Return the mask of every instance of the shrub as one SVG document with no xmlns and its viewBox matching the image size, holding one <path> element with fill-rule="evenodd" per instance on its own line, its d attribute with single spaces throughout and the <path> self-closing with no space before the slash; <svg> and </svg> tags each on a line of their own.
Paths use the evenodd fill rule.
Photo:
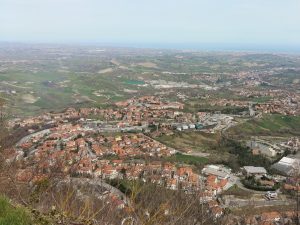
<svg viewBox="0 0 300 225">
<path fill-rule="evenodd" d="M 280 187 L 277 185 L 272 186 L 274 187 L 261 186 L 255 185 L 257 184 L 250 182 L 252 181 L 246 180 L 242 180 L 243 185 L 247 188 L 252 189 L 258 191 L 275 191 Z"/>
</svg>

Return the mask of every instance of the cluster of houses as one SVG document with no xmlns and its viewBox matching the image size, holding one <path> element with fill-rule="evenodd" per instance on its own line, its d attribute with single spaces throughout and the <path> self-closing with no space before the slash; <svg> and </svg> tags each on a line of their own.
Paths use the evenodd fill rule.
<svg viewBox="0 0 300 225">
<path fill-rule="evenodd" d="M 173 164 L 167 163 L 163 165 L 156 162 L 141 162 L 138 160 L 128 162 L 127 159 L 140 158 L 154 158 L 167 157 L 176 153 L 176 151 L 142 134 L 127 134 L 112 136 L 106 136 L 96 133 L 92 130 L 87 130 L 78 124 L 77 125 L 67 124 L 63 124 L 45 131 L 36 133 L 27 137 L 20 141 L 16 147 L 16 154 L 20 160 L 22 158 L 35 162 L 35 171 L 46 172 L 52 167 L 59 166 L 61 171 L 65 173 L 69 173 L 88 176 L 100 176 L 103 178 L 120 178 L 125 177 L 129 179 L 137 179 L 146 176 L 151 182 L 162 183 L 164 180 L 166 187 L 173 189 L 178 189 L 179 187 L 188 191 L 192 191 L 191 187 L 198 185 L 199 189 L 199 175 L 195 174 L 190 167 L 182 167 L 178 169 Z M 210 190 L 214 196 L 221 191 L 223 186 L 218 186 L 220 177 L 217 177 L 213 182 L 213 174 L 205 173 L 205 175 L 212 175 L 207 182 L 207 190 Z M 23 172 L 19 174 L 28 177 L 28 173 Z M 224 184 L 226 177 L 220 183 Z M 20 178 L 22 181 L 27 178 Z"/>
<path fill-rule="evenodd" d="M 92 130 L 87 130 L 78 124 L 77 125 L 67 124 L 64 124 L 50 129 L 45 132 L 40 132 L 25 138 L 16 146 L 16 154 L 18 159 L 22 157 L 29 158 L 37 163 L 42 161 L 44 166 L 46 160 L 47 164 L 52 165 L 59 161 L 63 161 L 62 170 L 66 171 L 78 164 L 78 171 L 90 173 L 93 171 L 93 164 L 99 159 L 113 156 L 113 157 L 122 159 L 132 157 L 167 157 L 176 153 L 175 150 L 171 149 L 160 143 L 142 134 L 137 134 L 117 136 L 104 136 Z"/>
<path fill-rule="evenodd" d="M 94 177 L 99 177 L 105 179 L 113 179 L 117 178 L 121 179 L 125 178 L 129 180 L 135 180 L 139 179 L 145 182 L 149 182 L 158 184 L 172 190 L 176 190 L 181 189 L 188 193 L 193 193 L 200 190 L 199 183 L 199 175 L 194 172 L 190 166 L 179 166 L 179 167 L 174 164 L 167 162 L 164 163 L 160 161 L 147 162 L 143 160 L 100 160 L 94 173 Z"/>
<path fill-rule="evenodd" d="M 100 109 L 98 108 L 82 108 L 78 109 L 70 108 L 62 112 L 53 112 L 45 113 L 39 116 L 30 118 L 26 118 L 22 120 L 18 119 L 13 120 L 10 124 L 11 127 L 21 127 L 30 128 L 29 132 L 35 132 L 32 127 L 40 127 L 36 125 L 41 125 L 51 127 L 59 126 L 62 123 L 67 123 L 73 121 L 87 125 L 91 128 L 112 131 L 124 131 L 128 132 L 135 131 L 150 131 L 149 126 L 161 126 L 159 130 L 157 127 L 157 133 L 173 134 L 173 130 L 181 131 L 193 129 L 200 129 L 206 132 L 214 133 L 215 131 L 223 129 L 232 125 L 233 123 L 233 117 L 218 113 L 214 114 L 205 112 L 192 113 L 182 112 L 184 105 L 178 102 L 170 102 L 162 101 L 159 97 L 151 96 L 143 96 L 145 97 L 134 98 L 124 101 L 116 103 L 117 108 Z"/>
<path fill-rule="evenodd" d="M 245 108 L 249 106 L 249 101 L 238 100 L 230 99 L 218 99 L 210 101 L 210 104 L 213 106 L 228 106 L 241 107 Z"/>
<path fill-rule="evenodd" d="M 163 160 L 175 154 L 176 150 L 172 149 L 140 132 L 129 134 L 102 134 L 100 129 L 94 129 L 81 121 L 86 121 L 93 117 L 105 121 L 107 125 L 123 129 L 127 127 L 156 125 L 158 131 L 158 125 L 161 132 L 171 133 L 175 130 L 180 131 L 199 129 L 212 132 L 231 126 L 234 122 L 233 117 L 219 113 L 199 112 L 195 114 L 181 112 L 183 104 L 176 102 L 164 102 L 160 98 L 152 96 L 146 96 L 138 98 L 133 98 L 126 101 L 116 103 L 117 108 L 112 109 L 82 108 L 78 110 L 70 108 L 60 113 L 46 113 L 37 117 L 14 121 L 13 126 L 29 127 L 40 124 L 52 124 L 51 128 L 35 133 L 23 138 L 12 151 L 12 159 L 23 160 L 25 167 L 17 172 L 18 181 L 31 182 L 44 178 L 52 173 L 59 173 L 63 176 L 80 176 L 94 178 L 140 180 L 161 185 L 171 190 L 183 190 L 187 193 L 198 193 L 202 202 L 208 205 L 212 214 L 217 218 L 224 214 L 224 210 L 216 198 L 235 183 L 230 169 L 222 165 L 206 165 L 203 169 L 201 174 L 196 173 L 191 166 L 173 163 Z M 285 142 L 277 144 L 270 144 L 261 140 L 250 141 L 246 144 L 251 148 L 253 155 L 261 155 L 271 158 L 281 155 L 287 150 L 297 153 L 299 149 L 299 138 L 293 137 Z M 290 154 L 273 164 L 272 169 L 285 177 L 290 177 L 299 170 L 300 157 L 296 154 Z M 274 179 L 261 179 L 269 176 L 263 167 L 244 166 L 242 170 L 244 177 L 254 177 L 259 183 L 272 188 L 276 182 Z M 290 180 L 283 185 L 283 189 L 290 191 L 298 190 L 297 182 Z M 119 206 L 123 207 L 122 201 L 117 200 Z M 258 222 L 263 220 L 259 217 L 254 217 Z"/>
<path fill-rule="evenodd" d="M 149 108 L 150 110 L 154 110 L 173 109 L 182 109 L 184 108 L 184 104 L 177 102 L 163 102 L 159 97 L 153 96 L 145 96 L 138 98 L 134 98 L 121 102 L 117 102 L 116 105 L 120 107 L 139 106 L 139 105 L 142 106 Z"/>
<path fill-rule="evenodd" d="M 19 143 L 16 147 L 16 155 L 18 159 L 24 158 L 25 161 L 35 162 L 32 166 L 20 171 L 18 178 L 23 181 L 27 181 L 44 174 L 50 173 L 52 168 L 60 171 L 67 175 L 77 175 L 93 177 L 101 177 L 105 179 L 121 178 L 134 179 L 143 178 L 147 180 L 161 184 L 165 182 L 166 187 L 177 190 L 179 186 L 188 191 L 198 183 L 198 175 L 195 174 L 190 167 L 184 167 L 178 168 L 171 164 L 163 164 L 156 162 L 147 162 L 138 160 L 128 161 L 128 159 L 139 158 L 155 158 L 171 156 L 175 151 L 156 141 L 142 134 L 138 134 L 110 136 L 105 136 L 94 132 L 90 130 L 85 130 L 79 125 L 63 124 L 42 133 L 37 133 L 26 138 Z"/>
<path fill-rule="evenodd" d="M 300 101 L 299 96 L 287 96 L 289 97 L 275 99 L 266 103 L 260 103 L 255 105 L 255 109 L 264 113 L 275 113 L 285 115 L 300 115 L 300 110 L 299 103 Z"/>
<path fill-rule="evenodd" d="M 42 113 L 44 114 L 38 116 L 21 119 L 20 118 L 14 119 L 9 122 L 9 126 L 13 128 L 14 127 L 30 127 L 42 124 L 43 125 L 54 124 L 72 119 L 77 119 L 81 117 L 81 112 L 73 108 L 69 108 L 62 112 L 50 112 Z"/>
<path fill-rule="evenodd" d="M 41 157 L 41 152 L 36 151 L 25 159 L 36 161 L 37 168 L 32 168 L 28 167 L 19 171 L 17 176 L 20 181 L 35 181 L 46 176 L 49 168 L 59 165 L 64 173 L 72 176 L 97 177 L 103 179 L 124 179 L 135 180 L 139 179 L 145 182 L 152 182 L 172 190 L 182 189 L 187 193 L 199 193 L 200 200 L 204 203 L 208 205 L 210 211 L 215 218 L 219 218 L 225 213 L 223 208 L 217 200 L 217 196 L 232 186 L 234 183 L 231 179 L 231 170 L 225 166 L 221 165 L 206 165 L 202 170 L 202 174 L 198 174 L 189 166 L 179 166 L 169 162 L 155 161 L 149 161 L 138 159 L 133 159 L 132 157 L 115 159 L 106 159 L 98 156 L 103 156 L 101 151 L 97 151 L 97 145 L 104 148 L 109 148 L 115 145 L 120 148 L 124 146 L 133 146 L 137 144 L 136 139 L 139 138 L 147 143 L 142 136 L 106 136 L 100 135 L 91 137 L 87 135 L 86 137 L 80 137 L 66 145 L 61 147 L 52 144 L 49 141 L 37 148 L 41 151 L 52 148 L 53 154 L 48 154 Z M 270 212 L 244 219 L 245 224 L 276 224 L 275 222 L 291 220 L 291 216 L 286 213 L 276 213 Z M 250 176 L 267 176 L 267 171 L 262 167 L 245 166 L 242 171 L 245 177 Z M 55 164 L 53 160 L 67 155 L 57 152 L 70 152 L 74 153 L 72 157 L 66 158 L 60 162 L 66 162 L 66 165 L 60 164 Z M 96 157 L 88 154 L 83 154 L 82 149 L 85 145 L 90 145 L 95 151 Z M 127 206 L 121 199 L 113 198 L 117 208 L 123 208 Z M 285 184 L 284 189 L 293 191 L 300 187 L 290 184 Z M 44 138 L 46 134 L 41 134 L 31 139 L 33 145 L 38 142 L 38 138 Z M 70 129 L 74 131 L 79 127 L 68 126 L 64 125 L 64 129 Z M 57 134 L 51 133 L 47 136 L 56 141 Z M 19 145 L 28 148 L 30 145 L 24 142 Z M 76 160 L 76 155 L 78 161 L 74 163 Z M 60 129 L 56 128 L 56 132 Z M 32 155 L 40 157 L 36 158 Z"/>
<path fill-rule="evenodd" d="M 155 123 L 156 121 L 167 120 L 182 122 L 187 122 L 193 120 L 193 114 L 180 112 L 183 108 L 184 104 L 177 102 L 171 102 L 163 101 L 159 98 L 154 96 L 145 96 L 138 98 L 134 98 L 121 102 L 116 103 L 117 109 L 109 108 L 110 109 L 89 108 L 82 108 L 78 109 L 70 108 L 62 112 L 53 112 L 45 113 L 39 116 L 30 118 L 12 120 L 10 124 L 11 127 L 19 126 L 24 127 L 30 127 L 34 125 L 41 124 L 45 125 L 48 124 L 56 124 L 60 122 L 64 122 L 76 119 L 93 117 L 104 121 L 111 122 L 117 121 L 118 127 L 133 126 L 144 124 L 150 125 Z"/>
<path fill-rule="evenodd" d="M 221 206 L 216 203 L 217 195 L 221 193 L 232 185 L 229 181 L 229 175 L 231 171 L 220 165 L 210 165 L 205 167 L 201 174 L 196 173 L 191 166 L 179 164 L 171 163 L 167 161 L 156 161 L 161 157 L 167 158 L 176 152 L 175 151 L 156 141 L 142 134 L 103 135 L 92 130 L 89 130 L 79 124 L 64 123 L 53 128 L 27 136 L 18 143 L 15 149 L 15 155 L 18 160 L 23 160 L 25 167 L 17 172 L 17 180 L 25 182 L 34 182 L 49 176 L 53 173 L 63 176 L 77 176 L 93 178 L 110 179 L 117 179 L 140 180 L 158 184 L 172 190 L 182 190 L 188 193 L 200 193 L 201 202 L 208 204 L 212 213 L 217 217 L 221 216 L 224 212 Z"/>
<path fill-rule="evenodd" d="M 230 188 L 235 182 L 231 177 L 232 174 L 231 169 L 223 165 L 206 165 L 202 170 L 202 175 L 204 179 L 204 188 L 201 194 L 201 202 L 207 203 L 210 211 L 215 218 L 217 218 L 221 217 L 224 213 L 224 208 L 221 206 L 220 202 L 217 201 L 217 197 L 224 191 Z"/>
<path fill-rule="evenodd" d="M 18 172 L 18 180 L 26 182 L 39 180 L 50 174 L 54 171 L 59 172 L 65 176 L 80 176 L 93 178 L 95 177 L 103 179 L 116 179 L 141 180 L 145 182 L 152 182 L 172 190 L 183 190 L 187 193 L 198 193 L 202 202 L 208 205 L 212 214 L 217 218 L 224 214 L 224 210 L 218 201 L 216 201 L 218 196 L 225 190 L 231 187 L 236 181 L 232 179 L 233 177 L 230 169 L 222 165 L 206 165 L 203 169 L 201 174 L 194 172 L 191 166 L 178 165 L 164 161 L 156 161 L 161 157 L 166 158 L 176 153 L 174 149 L 169 148 L 141 133 L 133 134 L 109 135 L 104 135 L 86 127 L 80 124 L 62 123 L 55 127 L 28 136 L 22 139 L 15 148 L 16 152 L 15 156 L 18 160 L 23 159 L 28 166 Z M 259 183 L 273 187 L 276 181 L 260 178 L 268 177 L 266 169 L 262 167 L 245 166 L 241 169 L 245 177 L 259 177 Z M 274 165 L 274 169 L 280 171 L 285 171 L 284 175 L 289 176 L 296 167 L 297 159 L 295 155 L 291 155 L 283 158 Z M 285 190 L 295 190 L 296 186 L 293 182 L 286 182 L 284 186 Z M 296 139 L 291 139 L 287 143 L 297 143 Z M 255 144 L 256 149 L 262 147 L 259 145 Z"/>
<path fill-rule="evenodd" d="M 257 111 L 268 114 L 277 113 L 275 114 L 290 115 L 300 115 L 300 111 L 299 104 L 300 100 L 299 95 L 293 92 L 285 90 L 279 89 L 273 89 L 259 90 L 247 89 L 239 87 L 232 87 L 229 89 L 235 93 L 235 94 L 240 96 L 249 98 L 249 101 L 232 100 L 232 99 L 227 100 L 227 99 L 214 100 L 212 103 L 214 105 L 227 106 L 227 105 L 231 106 L 248 107 L 246 106 L 252 103 L 255 103 L 254 107 L 255 111 Z M 256 98 L 266 99 L 266 102 L 262 102 L 258 101 L 256 103 Z M 253 101 L 250 100 L 253 99 Z"/>
</svg>

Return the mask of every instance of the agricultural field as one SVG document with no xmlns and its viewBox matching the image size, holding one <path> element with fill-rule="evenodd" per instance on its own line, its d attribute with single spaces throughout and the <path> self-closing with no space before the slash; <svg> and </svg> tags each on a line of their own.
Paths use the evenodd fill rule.
<svg viewBox="0 0 300 225">
<path fill-rule="evenodd" d="M 144 49 L 112 48 L 94 46 L 82 46 L 81 48 L 69 46 L 43 45 L 25 45 L 7 46 L 1 43 L 0 48 L 0 98 L 6 100 L 12 114 L 18 116 L 27 116 L 36 115 L 44 111 L 54 110 L 59 111 L 67 107 L 78 107 L 95 106 L 100 107 L 135 96 L 150 95 L 158 95 L 169 100 L 182 101 L 186 103 L 186 111 L 195 112 L 202 110 L 207 111 L 238 112 L 245 109 L 238 107 L 227 107 L 211 106 L 206 97 L 216 100 L 220 98 L 242 100 L 253 100 L 259 102 L 265 102 L 271 99 L 267 96 L 247 97 L 236 94 L 234 88 L 239 88 L 245 82 L 249 81 L 249 76 L 257 76 L 255 71 L 260 71 L 263 82 L 268 82 L 267 86 L 260 85 L 249 87 L 251 91 L 269 90 L 272 84 L 275 88 L 285 83 L 287 88 L 294 90 L 299 88 L 298 76 L 299 72 L 295 69 L 300 65 L 300 59 L 296 56 L 290 56 L 270 54 L 238 53 L 208 53 L 192 51 Z M 237 75 L 243 72 L 248 76 Z"/>
</svg>

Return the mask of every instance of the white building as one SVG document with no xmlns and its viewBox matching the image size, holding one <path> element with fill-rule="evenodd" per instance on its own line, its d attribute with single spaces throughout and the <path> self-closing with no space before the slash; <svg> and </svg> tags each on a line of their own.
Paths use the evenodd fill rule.
<svg viewBox="0 0 300 225">
<path fill-rule="evenodd" d="M 244 174 L 247 176 L 258 175 L 266 175 L 267 173 L 266 169 L 263 167 L 246 166 L 245 166 L 242 169 Z"/>
<path fill-rule="evenodd" d="M 231 170 L 224 167 L 225 166 L 217 165 L 207 165 L 204 169 L 203 167 L 202 174 L 209 176 L 207 175 L 212 175 L 217 176 L 218 179 L 225 179 L 229 178 L 230 174 L 231 174 Z"/>
<path fill-rule="evenodd" d="M 195 128 L 195 124 L 189 124 L 189 127 L 190 129 L 194 129 Z"/>
<path fill-rule="evenodd" d="M 288 157 L 284 157 L 279 161 L 273 165 L 272 164 L 272 168 L 276 170 L 282 174 L 287 176 L 291 176 L 296 172 L 300 173 L 300 160 L 297 158 L 292 158 L 292 156 L 286 156 Z"/>
</svg>

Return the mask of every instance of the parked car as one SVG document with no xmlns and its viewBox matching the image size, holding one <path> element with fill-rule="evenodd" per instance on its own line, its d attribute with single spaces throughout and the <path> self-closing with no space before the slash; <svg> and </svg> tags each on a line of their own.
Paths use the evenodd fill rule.
<svg viewBox="0 0 300 225">
<path fill-rule="evenodd" d="M 268 191 L 265 195 L 266 199 L 268 200 L 272 200 L 277 198 L 278 196 L 278 194 L 274 191 Z"/>
</svg>

